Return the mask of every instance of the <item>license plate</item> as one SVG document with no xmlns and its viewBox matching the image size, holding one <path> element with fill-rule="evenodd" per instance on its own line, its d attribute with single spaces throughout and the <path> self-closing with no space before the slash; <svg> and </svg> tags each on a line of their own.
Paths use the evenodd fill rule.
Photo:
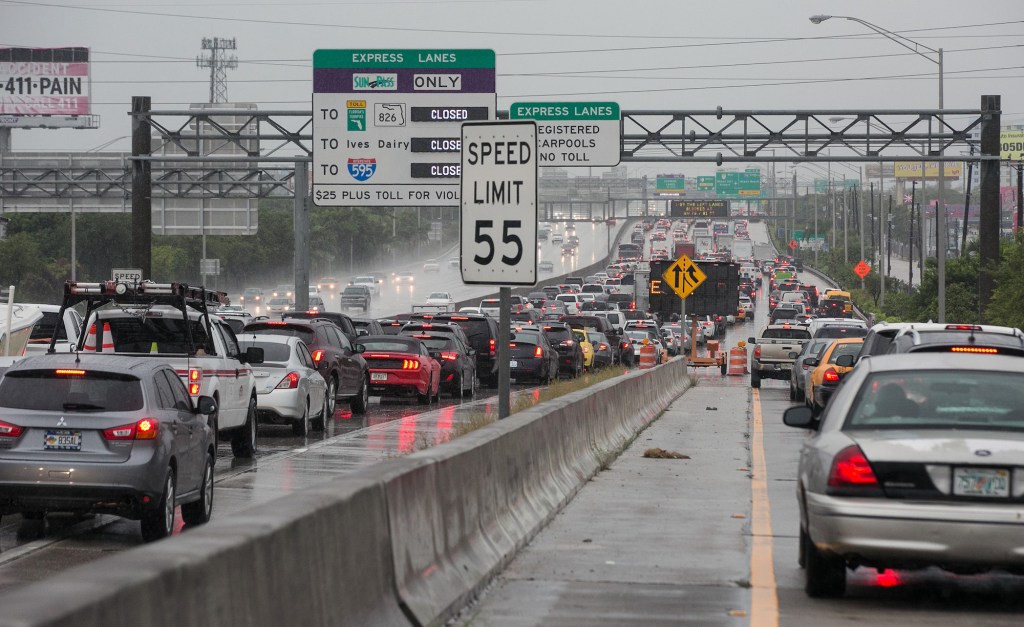
<svg viewBox="0 0 1024 627">
<path fill-rule="evenodd" d="M 44 449 L 53 450 L 72 450 L 76 451 L 81 450 L 82 436 L 82 432 L 78 431 L 64 430 L 48 430 L 45 435 L 44 442 Z"/>
<path fill-rule="evenodd" d="M 269 376 L 269 372 L 267 371 L 254 371 L 253 373 L 254 377 L 259 378 L 265 378 Z"/>
<path fill-rule="evenodd" d="M 518 362 L 513 360 L 514 361 L 510 361 L 510 368 L 517 368 L 518 366 Z"/>
<path fill-rule="evenodd" d="M 388 377 L 388 373 L 371 373 L 371 381 L 387 381 Z"/>
<path fill-rule="evenodd" d="M 1010 476 L 1009 470 L 1003 469 L 968 467 L 958 467 L 954 469 L 953 491 L 954 495 L 963 496 L 991 497 L 995 498 L 1008 497 L 1010 492 L 1009 488 Z"/>
</svg>

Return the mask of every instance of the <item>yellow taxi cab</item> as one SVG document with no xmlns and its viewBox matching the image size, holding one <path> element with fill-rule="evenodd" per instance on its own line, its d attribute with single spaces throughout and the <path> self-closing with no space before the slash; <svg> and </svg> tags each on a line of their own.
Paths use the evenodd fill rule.
<svg viewBox="0 0 1024 627">
<path fill-rule="evenodd" d="M 805 390 L 806 395 L 805 402 L 816 414 L 824 409 L 845 374 L 853 369 L 852 360 L 849 360 L 850 365 L 840 365 L 836 362 L 844 355 L 855 359 L 861 348 L 864 340 L 862 337 L 854 338 L 847 337 L 837 339 L 827 346 L 818 359 L 809 359 L 804 362 L 813 369 Z"/>
<path fill-rule="evenodd" d="M 577 342 L 580 345 L 583 352 L 584 360 L 584 369 L 589 370 L 592 368 L 594 360 L 594 349 L 592 344 L 589 340 L 589 336 L 587 330 L 574 328 L 572 331 Z"/>
<path fill-rule="evenodd" d="M 844 313 L 851 314 L 853 311 L 852 298 L 850 293 L 846 291 L 835 289 L 827 289 L 824 294 L 824 300 L 833 299 L 839 299 L 844 301 Z"/>
</svg>

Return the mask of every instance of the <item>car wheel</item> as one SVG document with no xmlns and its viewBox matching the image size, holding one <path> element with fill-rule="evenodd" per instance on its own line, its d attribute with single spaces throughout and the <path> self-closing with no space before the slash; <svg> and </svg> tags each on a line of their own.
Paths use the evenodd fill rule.
<svg viewBox="0 0 1024 627">
<path fill-rule="evenodd" d="M 45 534 L 46 525 L 45 516 L 45 512 L 22 512 L 21 516 L 22 519 L 16 533 L 17 540 L 34 540 L 42 538 Z"/>
<path fill-rule="evenodd" d="M 256 410 L 256 399 L 250 397 L 249 405 L 245 424 L 236 430 L 232 437 L 232 452 L 235 457 L 241 458 L 250 459 L 255 457 L 258 449 L 257 441 L 258 429 L 258 422 Z"/>
<path fill-rule="evenodd" d="M 750 384 L 752 388 L 760 388 L 761 384 L 761 379 L 759 374 L 757 370 L 752 370 L 751 373 Z"/>
<path fill-rule="evenodd" d="M 475 398 L 477 391 L 477 378 L 475 372 L 470 378 L 470 383 L 469 398 Z"/>
<path fill-rule="evenodd" d="M 822 554 L 817 548 L 807 533 L 803 535 L 804 540 L 805 570 L 805 591 L 808 596 L 816 598 L 838 597 L 844 595 L 846 584 L 846 566 L 844 558 Z"/>
<path fill-rule="evenodd" d="M 461 374 L 454 382 L 453 380 L 452 397 L 458 397 L 461 401 L 464 397 L 464 391 L 463 380 L 464 378 Z"/>
<path fill-rule="evenodd" d="M 801 525 L 799 530 L 798 553 L 798 564 L 801 569 L 806 568 L 806 551 L 807 535 L 802 525 Z"/>
<path fill-rule="evenodd" d="M 797 392 L 795 387 L 792 382 L 790 382 L 789 391 L 789 397 L 791 401 L 795 401 L 797 398 Z"/>
<path fill-rule="evenodd" d="M 141 528 L 142 536 L 145 542 L 151 542 L 162 539 L 170 535 L 174 528 L 176 488 L 174 470 L 168 467 L 163 493 L 159 502 L 155 508 L 144 513 L 141 519 Z"/>
<path fill-rule="evenodd" d="M 303 414 L 299 419 L 292 422 L 292 429 L 293 435 L 301 437 L 306 435 L 310 431 L 309 424 L 309 401 L 307 398 L 304 409 Z"/>
<path fill-rule="evenodd" d="M 360 387 L 356 396 L 351 403 L 351 409 L 354 414 L 365 414 L 368 408 L 369 400 L 369 389 L 367 376 L 363 376 L 362 378 Z"/>
<path fill-rule="evenodd" d="M 181 505 L 182 518 L 187 525 L 192 526 L 200 525 L 209 521 L 212 515 L 214 492 L 214 455 L 207 455 L 203 475 L 200 498 L 190 503 Z"/>
<path fill-rule="evenodd" d="M 336 408 L 337 388 L 338 386 L 337 377 L 333 375 L 329 379 L 326 393 L 326 397 L 328 412 L 328 417 L 332 415 Z"/>
<path fill-rule="evenodd" d="M 323 403 L 319 417 L 316 422 L 316 428 L 326 432 L 329 421 L 333 414 L 329 408 L 329 402 L 328 398 L 325 394 Z"/>
</svg>

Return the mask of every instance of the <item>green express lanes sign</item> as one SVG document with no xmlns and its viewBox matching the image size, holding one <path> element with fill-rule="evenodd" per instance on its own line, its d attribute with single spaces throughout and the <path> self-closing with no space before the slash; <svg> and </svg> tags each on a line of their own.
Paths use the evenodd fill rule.
<svg viewBox="0 0 1024 627">
<path fill-rule="evenodd" d="M 620 160 L 620 106 L 614 102 L 516 102 L 509 107 L 509 120 L 533 120 L 537 122 L 538 136 L 538 162 L 540 166 L 576 167 L 587 166 L 616 166 Z"/>
<path fill-rule="evenodd" d="M 675 196 L 682 196 L 685 192 L 685 177 L 682 175 L 657 175 L 655 189 L 655 193 L 660 195 Z"/>
<path fill-rule="evenodd" d="M 715 191 L 720 196 L 736 198 L 752 197 L 761 195 L 761 179 L 759 170 L 748 170 L 744 172 L 717 172 L 715 176 Z"/>
<path fill-rule="evenodd" d="M 313 60 L 313 202 L 318 206 L 460 206 L 461 123 L 496 119 L 495 51 L 483 49 L 427 50 L 423 49 L 315 50 Z"/>
</svg>

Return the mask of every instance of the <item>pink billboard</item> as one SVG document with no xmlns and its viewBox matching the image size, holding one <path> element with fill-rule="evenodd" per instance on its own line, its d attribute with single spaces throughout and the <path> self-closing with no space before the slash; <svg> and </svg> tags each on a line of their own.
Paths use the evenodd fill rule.
<svg viewBox="0 0 1024 627">
<path fill-rule="evenodd" d="M 91 92 L 90 75 L 89 49 L 84 47 L 62 48 L 0 48 L 0 115 L 90 115 L 90 96 Z"/>
</svg>

